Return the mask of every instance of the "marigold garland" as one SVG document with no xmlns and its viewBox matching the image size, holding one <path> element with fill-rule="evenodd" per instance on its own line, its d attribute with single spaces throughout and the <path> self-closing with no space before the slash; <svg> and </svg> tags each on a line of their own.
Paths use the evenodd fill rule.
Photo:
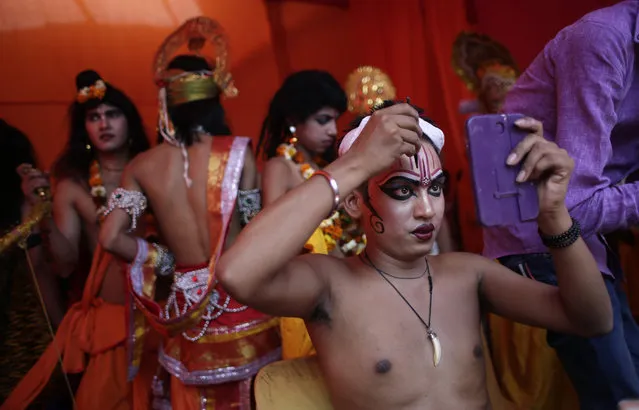
<svg viewBox="0 0 639 410">
<path fill-rule="evenodd" d="M 342 253 L 347 256 L 359 254 L 364 248 L 366 244 L 366 238 L 364 234 L 351 235 L 352 229 L 348 232 L 343 229 L 343 226 L 352 225 L 352 220 L 341 208 L 328 218 L 322 221 L 320 225 L 328 251 L 331 251 L 339 244 Z M 305 181 L 314 176 L 315 170 L 310 164 L 303 162 L 304 158 L 302 153 L 296 150 L 294 143 L 298 140 L 293 137 L 291 142 L 280 144 L 276 151 L 277 155 L 292 161 L 299 165 L 300 172 Z M 309 247 L 305 247 L 306 251 L 313 251 Z M 348 221 L 348 224 L 343 223 Z"/>
<path fill-rule="evenodd" d="M 94 160 L 91 165 L 90 168 L 89 185 L 91 190 L 90 191 L 92 198 L 97 210 L 97 217 L 100 222 L 103 220 L 103 214 L 106 209 L 107 200 L 106 193 L 106 189 L 104 186 L 101 174 L 101 169 L 98 161 Z"/>
</svg>

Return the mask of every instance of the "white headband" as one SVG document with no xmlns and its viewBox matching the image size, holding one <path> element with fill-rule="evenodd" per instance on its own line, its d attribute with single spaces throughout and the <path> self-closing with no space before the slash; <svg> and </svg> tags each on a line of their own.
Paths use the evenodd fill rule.
<svg viewBox="0 0 639 410">
<path fill-rule="evenodd" d="M 343 155 L 350 149 L 354 142 L 355 142 L 370 119 L 370 115 L 364 118 L 363 118 L 358 127 L 348 132 L 342 140 L 340 144 L 338 152 L 339 156 Z M 442 131 L 426 121 L 420 118 L 419 121 L 419 125 L 424 134 L 432 141 L 439 151 L 443 148 L 445 139 Z"/>
</svg>

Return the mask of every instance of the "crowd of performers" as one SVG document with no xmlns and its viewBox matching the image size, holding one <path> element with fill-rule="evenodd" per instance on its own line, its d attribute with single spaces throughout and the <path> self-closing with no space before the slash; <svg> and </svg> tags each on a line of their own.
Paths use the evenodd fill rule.
<svg viewBox="0 0 639 410">
<path fill-rule="evenodd" d="M 2 193 L 0 256 L 1 266 L 0 409 L 254 409 L 260 405 L 254 382 L 258 372 L 281 360 L 317 360 L 335 409 L 615 409 L 622 400 L 639 399 L 639 332 L 623 290 L 623 271 L 634 274 L 632 226 L 639 223 L 639 186 L 634 182 L 638 101 L 634 55 L 639 29 L 639 0 L 628 0 L 588 15 L 560 32 L 522 75 L 507 49 L 484 35 L 462 32 L 453 46 L 453 67 L 478 98 L 459 107 L 465 113 L 521 112 L 529 116 L 516 124 L 530 133 L 507 160 L 510 166 L 523 166 L 518 181 L 538 181 L 539 220 L 512 227 L 484 229 L 468 213 L 460 213 L 445 195 L 447 174 L 442 164 L 444 133 L 409 100 L 397 101 L 391 78 L 374 67 L 360 67 L 349 77 L 345 91 L 331 74 L 316 69 L 289 75 L 270 101 L 255 150 L 249 138 L 232 136 L 221 101 L 239 95 L 227 66 L 226 38 L 218 23 L 206 17 L 191 18 L 165 40 L 155 56 L 154 70 L 159 92 L 158 144 L 151 149 L 141 116 L 128 95 L 90 69 L 76 75 L 76 97 L 71 106 L 68 143 L 48 174 L 39 170 L 28 138 L 9 124 L 0 122 Z M 335 121 L 349 109 L 356 116 L 343 139 Z M 469 183 L 465 178 L 453 201 L 471 201 Z M 455 251 L 470 248 L 483 233 L 484 256 Z M 215 58 L 206 57 L 207 42 L 215 47 Z M 472 228 L 459 234 L 459 224 Z"/>
</svg>

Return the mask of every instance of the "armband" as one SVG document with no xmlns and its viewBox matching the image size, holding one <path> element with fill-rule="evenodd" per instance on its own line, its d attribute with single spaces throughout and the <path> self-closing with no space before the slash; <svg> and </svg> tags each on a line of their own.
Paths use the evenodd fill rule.
<svg viewBox="0 0 639 410">
<path fill-rule="evenodd" d="M 102 214 L 105 218 L 116 209 L 123 209 L 131 218 L 131 225 L 129 232 L 134 231 L 137 226 L 137 222 L 139 218 L 144 212 L 147 206 L 147 199 L 140 191 L 131 191 L 121 188 L 117 188 L 112 194 L 109 199 L 107 207 Z"/>
<path fill-rule="evenodd" d="M 261 209 L 261 194 L 259 189 L 253 189 L 251 190 L 239 190 L 238 195 L 238 208 L 242 225 L 243 226 L 247 225 L 259 212 Z"/>
</svg>

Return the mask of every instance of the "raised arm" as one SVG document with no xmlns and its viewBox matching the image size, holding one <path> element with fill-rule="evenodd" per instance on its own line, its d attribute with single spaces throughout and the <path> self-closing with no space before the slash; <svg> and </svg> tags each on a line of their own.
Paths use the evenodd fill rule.
<svg viewBox="0 0 639 410">
<path fill-rule="evenodd" d="M 330 289 L 329 276 L 325 269 L 331 257 L 320 255 L 309 255 L 297 256 L 308 238 L 334 206 L 334 193 L 326 178 L 315 176 L 287 193 L 263 210 L 242 232 L 231 248 L 222 255 L 216 271 L 219 280 L 231 295 L 240 302 L 270 314 L 281 316 L 308 317 L 323 297 L 327 296 Z M 398 105 L 378 111 L 367 125 L 361 136 L 348 153 L 324 169 L 336 181 L 341 198 L 347 195 L 371 176 L 387 167 L 402 154 L 414 154 L 419 143 L 417 120 L 417 112 L 407 105 Z"/>
<path fill-rule="evenodd" d="M 72 273 L 77 265 L 79 254 L 79 242 L 81 237 L 82 225 L 81 219 L 75 207 L 75 198 L 77 198 L 79 186 L 69 179 L 58 182 L 53 200 L 53 218 L 49 218 L 42 223 L 43 227 L 48 233 L 48 244 L 54 259 L 57 273 L 62 277 L 66 277 Z M 49 189 L 49 180 L 44 173 L 28 164 L 22 164 L 17 168 L 17 172 L 21 176 L 22 188 L 24 194 L 30 204 L 41 199 L 35 192 L 39 189 L 44 188 Z"/>
<path fill-rule="evenodd" d="M 621 34 L 613 27 L 604 27 L 599 23 L 586 20 L 562 31 L 544 52 L 544 57 L 551 60 L 554 67 L 556 94 L 552 89 L 552 94 L 556 107 L 541 104 L 533 106 L 527 102 L 538 93 L 550 93 L 549 86 L 528 73 L 523 75 L 507 99 L 506 109 L 510 112 L 519 112 L 554 123 L 556 131 L 554 135 L 547 134 L 575 160 L 575 168 L 566 200 L 566 204 L 572 215 L 581 222 L 585 237 L 594 233 L 606 233 L 633 225 L 639 224 L 639 183 L 614 186 L 617 182 L 603 176 L 604 167 L 612 156 L 611 133 L 618 120 L 616 111 L 627 92 L 626 79 L 633 74 L 627 72 L 628 62 L 633 59 L 634 48 L 626 46 Z M 540 66 L 541 56 L 533 65 Z"/>
<path fill-rule="evenodd" d="M 584 242 L 574 229 L 573 222 L 565 204 L 566 191 L 574 163 L 565 150 L 558 148 L 556 144 L 546 141 L 541 135 L 541 123 L 528 119 L 519 123 L 537 132 L 528 136 L 516 149 L 509 163 L 515 165 L 524 159 L 519 181 L 537 180 L 540 212 L 538 219 L 540 234 L 546 236 L 558 280 L 558 288 L 511 274 L 508 269 L 494 262 L 486 260 L 471 262 L 471 266 L 476 266 L 480 273 L 480 289 L 484 300 L 494 312 L 513 320 L 562 332 L 591 336 L 609 332 L 612 328 L 612 308 L 603 278 L 592 255 Z M 563 238 L 548 239 L 559 235 Z"/>
</svg>

